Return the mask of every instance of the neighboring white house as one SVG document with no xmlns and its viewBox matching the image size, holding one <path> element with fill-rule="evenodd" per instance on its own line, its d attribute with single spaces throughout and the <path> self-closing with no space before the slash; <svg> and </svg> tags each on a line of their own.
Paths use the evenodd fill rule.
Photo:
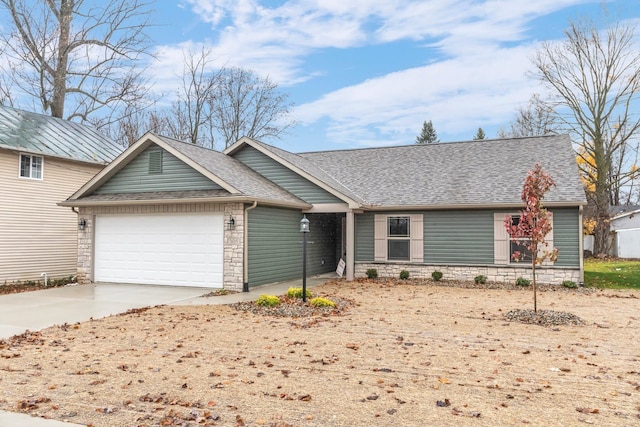
<svg viewBox="0 0 640 427">
<path fill-rule="evenodd" d="M 621 212 L 611 218 L 610 227 L 613 237 L 613 243 L 612 247 L 613 255 L 622 258 L 636 258 L 640 259 L 640 206 L 629 206 L 627 211 Z"/>
<path fill-rule="evenodd" d="M 28 281 L 41 281 L 45 275 L 52 279 L 60 279 L 77 274 L 78 217 L 69 207 L 61 207 L 56 204 L 71 194 L 81 185 L 100 171 L 124 149 L 114 141 L 102 135 L 94 128 L 68 121 L 0 105 L 0 285 Z"/>
</svg>

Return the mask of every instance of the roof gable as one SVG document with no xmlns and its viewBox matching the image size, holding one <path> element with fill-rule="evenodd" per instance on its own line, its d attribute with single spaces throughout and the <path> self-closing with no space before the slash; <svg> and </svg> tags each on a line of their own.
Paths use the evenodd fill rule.
<svg viewBox="0 0 640 427">
<path fill-rule="evenodd" d="M 94 191 L 94 194 L 134 193 L 156 191 L 222 190 L 221 186 L 212 181 L 164 149 L 152 144 L 140 153 L 115 174 Z"/>
<path fill-rule="evenodd" d="M 147 133 L 109 165 L 88 182 L 66 201 L 64 205 L 79 205 L 78 200 L 108 202 L 122 200 L 144 200 L 144 193 L 156 200 L 177 199 L 181 197 L 197 198 L 205 197 L 260 201 L 266 203 L 307 208 L 308 204 L 274 184 L 236 160 L 219 152 L 153 134 Z M 159 147 L 214 184 L 210 190 L 200 190 L 199 194 L 192 189 L 160 189 L 154 192 L 149 187 L 145 192 L 140 188 L 139 196 L 132 196 L 130 189 L 120 197 L 97 197 L 92 195 L 129 165 L 135 166 L 136 160 L 154 145 Z M 108 190 L 108 194 L 115 194 Z"/>
<path fill-rule="evenodd" d="M 234 156 L 246 147 L 249 146 L 256 150 L 318 187 L 337 198 L 349 204 L 350 207 L 357 208 L 362 204 L 363 200 L 348 187 L 344 183 L 339 181 L 312 162 L 301 156 L 249 138 L 244 137 L 226 149 L 223 153 L 230 156 Z"/>
<path fill-rule="evenodd" d="M 0 148 L 11 149 L 19 151 L 91 163 L 104 164 L 109 163 L 124 150 L 124 148 L 92 127 L 52 117 L 16 109 L 0 105 Z"/>
<path fill-rule="evenodd" d="M 309 203 L 313 204 L 332 203 L 344 203 L 344 201 L 286 167 L 270 157 L 250 146 L 246 145 L 233 153 L 233 157 L 276 184 Z"/>
</svg>

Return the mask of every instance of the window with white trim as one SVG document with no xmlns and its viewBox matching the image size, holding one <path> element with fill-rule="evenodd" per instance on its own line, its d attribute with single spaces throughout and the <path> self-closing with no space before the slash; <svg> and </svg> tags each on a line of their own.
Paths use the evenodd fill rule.
<svg viewBox="0 0 640 427">
<path fill-rule="evenodd" d="M 399 216 L 397 217 L 387 217 L 387 260 L 394 261 L 410 261 L 410 217 L 406 216 Z"/>
<path fill-rule="evenodd" d="M 380 262 L 412 262 L 419 263 L 424 262 L 424 253 L 423 214 L 375 214 L 374 245 L 374 260 Z"/>
<path fill-rule="evenodd" d="M 22 178 L 34 179 L 41 180 L 43 175 L 43 157 L 39 156 L 32 155 L 20 154 L 19 176 Z"/>
</svg>

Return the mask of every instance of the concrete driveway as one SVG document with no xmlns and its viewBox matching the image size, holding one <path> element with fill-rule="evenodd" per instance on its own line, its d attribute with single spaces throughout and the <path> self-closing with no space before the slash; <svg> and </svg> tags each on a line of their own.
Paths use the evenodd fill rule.
<svg viewBox="0 0 640 427">
<path fill-rule="evenodd" d="M 195 298 L 214 290 L 207 288 L 100 283 L 96 284 L 66 286 L 37 291 L 0 296 L 0 340 L 26 331 L 24 330 L 36 331 L 57 324 L 72 323 L 94 319 L 125 312 L 129 309 L 166 304 L 175 304 Z"/>
</svg>

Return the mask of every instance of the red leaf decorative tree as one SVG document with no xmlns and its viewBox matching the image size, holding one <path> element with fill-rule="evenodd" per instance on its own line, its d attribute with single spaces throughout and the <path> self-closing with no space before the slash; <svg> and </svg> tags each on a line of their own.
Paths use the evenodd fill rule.
<svg viewBox="0 0 640 427">
<path fill-rule="evenodd" d="M 517 221 L 509 215 L 505 220 L 505 227 L 512 240 L 524 248 L 526 252 L 514 251 L 511 257 L 516 261 L 521 261 L 530 256 L 532 265 L 534 304 L 534 311 L 537 312 L 537 299 L 536 266 L 542 264 L 545 260 L 556 261 L 558 252 L 557 248 L 550 248 L 546 238 L 552 229 L 551 215 L 543 206 L 542 201 L 545 194 L 556 184 L 551 176 L 543 170 L 540 164 L 536 163 L 533 169 L 528 172 L 523 188 L 521 198 L 526 206 L 520 212 Z"/>
</svg>

